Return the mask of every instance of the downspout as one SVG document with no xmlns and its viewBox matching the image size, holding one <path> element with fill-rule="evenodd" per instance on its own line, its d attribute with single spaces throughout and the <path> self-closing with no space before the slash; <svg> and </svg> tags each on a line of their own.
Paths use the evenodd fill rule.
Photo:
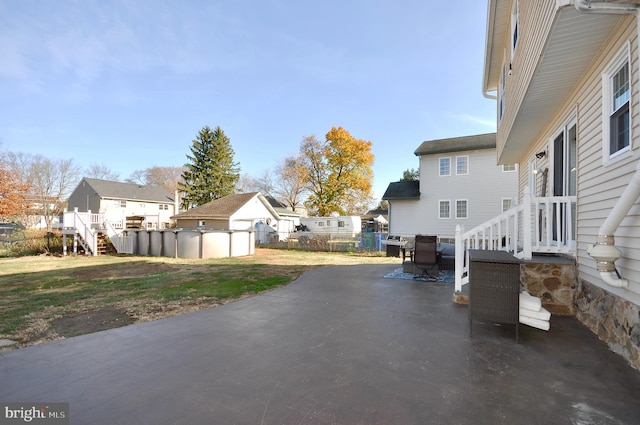
<svg viewBox="0 0 640 425">
<path fill-rule="evenodd" d="M 622 253 L 615 245 L 614 233 L 624 218 L 640 196 L 640 162 L 638 162 L 634 175 L 615 205 L 599 229 L 596 243 L 588 248 L 587 253 L 595 259 L 601 279 L 607 284 L 614 287 L 627 287 L 629 283 L 628 279 L 623 279 L 616 270 L 615 261 L 621 257 Z M 637 20 L 638 41 L 640 42 L 640 5 L 633 3 L 621 3 L 593 2 L 589 0 L 575 0 L 575 7 L 579 12 L 586 13 L 613 14 L 634 14 Z"/>
</svg>

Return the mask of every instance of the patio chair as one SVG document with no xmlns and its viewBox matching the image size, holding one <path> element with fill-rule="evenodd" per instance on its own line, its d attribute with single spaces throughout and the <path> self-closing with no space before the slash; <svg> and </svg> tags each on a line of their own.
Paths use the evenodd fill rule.
<svg viewBox="0 0 640 425">
<path fill-rule="evenodd" d="M 422 271 L 422 276 L 426 276 L 433 281 L 437 280 L 437 273 L 439 275 L 437 245 L 437 237 L 429 235 L 416 235 L 415 239 L 413 259 L 414 268 Z"/>
</svg>

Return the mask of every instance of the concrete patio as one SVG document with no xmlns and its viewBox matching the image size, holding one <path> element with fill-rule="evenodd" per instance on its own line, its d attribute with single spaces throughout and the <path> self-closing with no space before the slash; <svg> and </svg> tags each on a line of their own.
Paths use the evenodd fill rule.
<svg viewBox="0 0 640 425">
<path fill-rule="evenodd" d="M 521 325 L 520 344 L 516 344 L 514 327 L 475 323 L 473 338 L 469 337 L 467 306 L 452 303 L 453 285 L 382 278 L 396 267 L 386 264 L 315 269 L 286 287 L 212 309 L 163 320 L 125 327 L 0 354 L 0 402 L 69 402 L 71 424 L 438 424 L 605 424 L 640 424 L 640 374 L 574 318 L 553 316 L 549 333 Z"/>
</svg>

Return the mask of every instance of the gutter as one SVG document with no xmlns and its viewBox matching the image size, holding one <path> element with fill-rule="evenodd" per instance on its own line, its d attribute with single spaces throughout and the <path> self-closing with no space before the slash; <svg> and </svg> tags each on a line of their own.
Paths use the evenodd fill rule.
<svg viewBox="0 0 640 425">
<path fill-rule="evenodd" d="M 590 0 L 575 0 L 575 7 L 579 12 L 588 13 L 615 14 L 637 14 L 640 7 L 640 5 L 633 3 L 615 3 L 599 1 L 601 2 L 593 2 Z"/>
<path fill-rule="evenodd" d="M 628 286 L 629 281 L 621 277 L 615 266 L 615 261 L 622 256 L 622 252 L 615 245 L 614 233 L 637 200 L 640 196 L 640 162 L 638 162 L 634 175 L 622 194 L 599 229 L 596 243 L 587 249 L 588 254 L 595 259 L 601 279 L 610 286 L 623 288 Z M 575 0 L 575 9 L 582 13 L 615 14 L 632 14 L 636 16 L 637 22 L 638 40 L 640 43 L 640 5 L 633 3 L 624 3 L 594 2 L 590 0 Z"/>
<path fill-rule="evenodd" d="M 495 1 L 488 1 L 487 22 L 486 26 L 485 45 L 489 43 L 488 42 L 489 38 L 493 31 L 493 25 L 495 13 Z M 498 96 L 496 90 L 496 94 L 490 94 L 490 90 L 487 89 L 487 82 L 489 78 L 488 73 L 486 66 L 484 67 L 483 74 L 482 93 L 485 98 L 490 99 L 497 100 Z M 491 55 L 490 52 L 487 52 L 485 47 L 485 64 L 489 63 Z"/>
</svg>

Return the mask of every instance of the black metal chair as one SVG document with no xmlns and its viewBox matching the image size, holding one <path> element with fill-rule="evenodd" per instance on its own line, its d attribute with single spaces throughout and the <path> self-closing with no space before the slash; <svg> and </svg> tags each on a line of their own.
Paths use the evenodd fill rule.
<svg viewBox="0 0 640 425">
<path fill-rule="evenodd" d="M 414 269 L 417 268 L 423 272 L 421 276 L 426 276 L 433 281 L 437 280 L 437 276 L 433 274 L 439 274 L 437 244 L 437 237 L 429 235 L 416 235 L 415 240 L 413 258 Z"/>
</svg>

